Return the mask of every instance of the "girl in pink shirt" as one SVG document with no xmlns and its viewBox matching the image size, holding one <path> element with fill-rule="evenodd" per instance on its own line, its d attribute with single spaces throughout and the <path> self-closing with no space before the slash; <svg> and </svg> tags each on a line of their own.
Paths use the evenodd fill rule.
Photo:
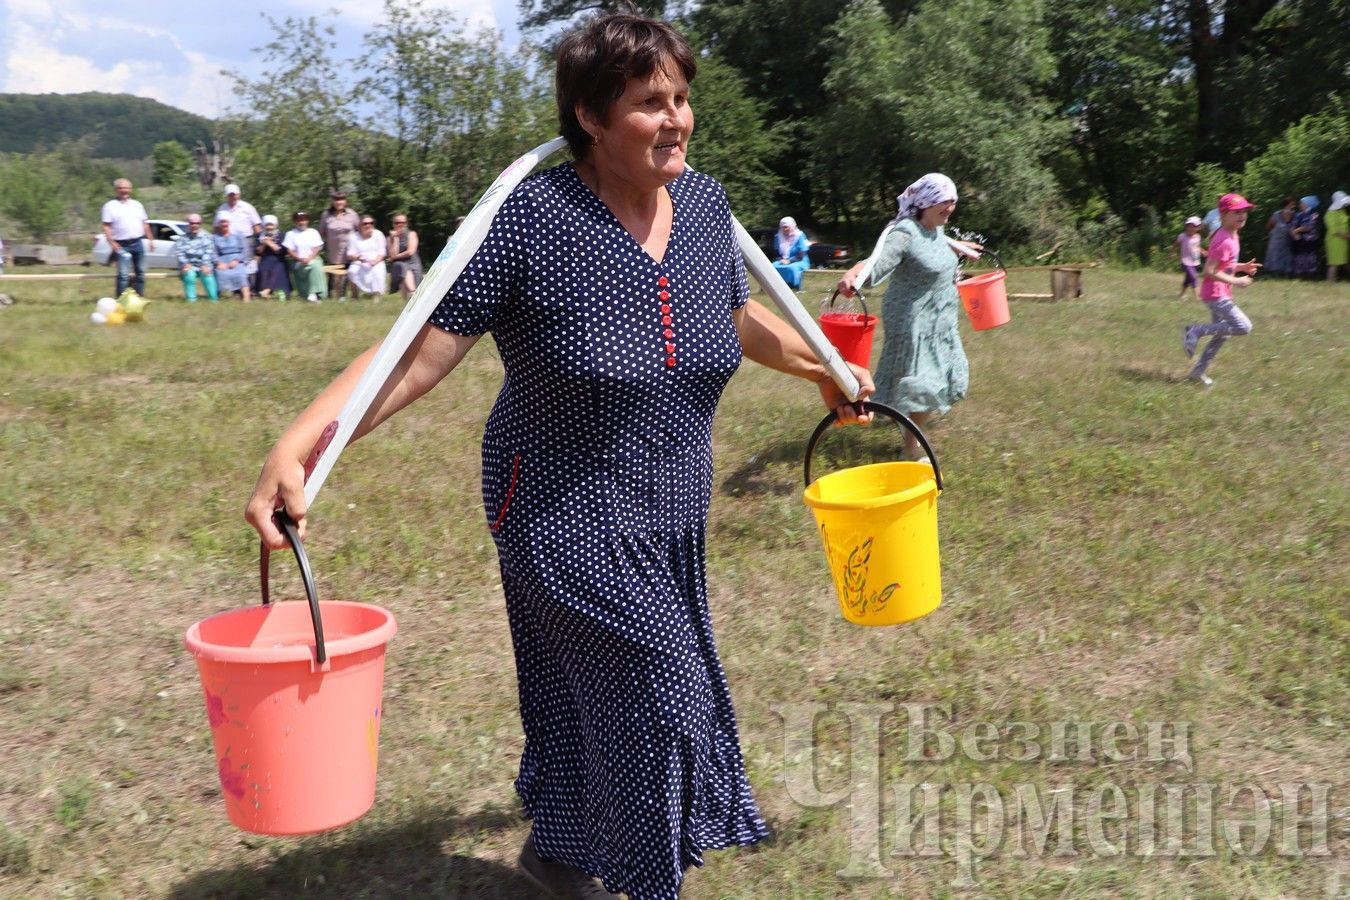
<svg viewBox="0 0 1350 900">
<path fill-rule="evenodd" d="M 1238 232 L 1245 223 L 1252 204 L 1239 194 L 1229 193 L 1220 198 L 1221 225 L 1211 238 L 1199 293 L 1199 297 L 1209 309 L 1211 322 L 1183 326 L 1183 349 L 1189 358 L 1193 356 L 1200 338 L 1208 334 L 1211 338 L 1201 356 L 1189 374 L 1190 379 L 1207 386 L 1214 382 L 1204 372 L 1229 335 L 1246 335 L 1252 331 L 1252 323 L 1232 300 L 1232 286 L 1245 287 L 1252 283 L 1252 277 L 1260 266 L 1254 259 L 1246 263 L 1237 263 L 1240 247 Z"/>
<path fill-rule="evenodd" d="M 1197 271 L 1205 252 L 1201 245 L 1200 230 L 1203 222 L 1197 215 L 1186 218 L 1184 231 L 1178 235 L 1175 241 L 1179 249 L 1180 264 L 1184 274 L 1178 299 L 1184 298 L 1189 290 L 1193 299 L 1195 298 L 1195 289 L 1197 285 Z"/>
</svg>

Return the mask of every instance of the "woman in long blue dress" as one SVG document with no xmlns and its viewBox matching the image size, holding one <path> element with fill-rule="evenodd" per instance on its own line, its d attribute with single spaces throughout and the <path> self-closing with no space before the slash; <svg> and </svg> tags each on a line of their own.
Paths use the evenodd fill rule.
<svg viewBox="0 0 1350 900">
<path fill-rule="evenodd" d="M 258 236 L 256 251 L 258 262 L 256 277 L 258 290 L 261 297 L 267 298 L 275 295 L 279 301 L 284 301 L 291 290 L 288 253 L 283 244 L 283 236 L 278 229 L 278 218 L 274 215 L 269 214 L 262 217 L 263 229 Z"/>
<path fill-rule="evenodd" d="M 685 152 L 694 121 L 687 98 L 697 59 L 682 38 L 663 22 L 625 13 L 595 18 L 560 42 L 557 52 L 557 104 L 574 161 L 534 175 L 509 195 L 480 247 L 394 373 L 392 385 L 357 430 L 364 434 L 447 376 L 483 333 L 492 333 L 505 370 L 505 381 L 487 422 L 482 445 L 484 514 L 498 552 L 515 655 L 525 747 L 515 788 L 533 825 L 519 861 L 526 876 L 555 895 L 675 900 L 687 867 L 702 864 L 702 851 L 759 841 L 768 833 L 747 785 L 728 688 L 711 629 L 705 581 L 705 533 L 712 482 L 711 421 L 722 390 L 744 356 L 817 383 L 827 405 L 848 422 L 856 416 L 797 334 L 749 296 L 725 193 L 715 180 L 685 167 Z M 303 519 L 303 462 L 376 351 L 372 347 L 335 380 L 287 430 L 267 459 L 246 516 L 270 547 L 285 545 L 270 516 L 278 504 Z M 865 370 L 854 368 L 866 395 L 872 386 Z"/>
<path fill-rule="evenodd" d="M 250 302 L 250 290 L 247 271 L 246 243 L 241 236 L 231 233 L 229 217 L 222 214 L 217 216 L 212 237 L 216 252 L 216 281 L 220 293 L 240 292 L 244 303 Z"/>
<path fill-rule="evenodd" d="M 883 344 L 876 376 L 876 400 L 901 411 L 922 427 L 933 413 L 945 413 L 966 394 L 970 372 L 958 330 L 959 301 L 955 285 L 957 258 L 942 230 L 958 202 L 955 184 L 946 175 L 931 173 L 913 183 L 897 198 L 899 213 L 886 228 L 874 256 L 855 265 L 839 280 L 838 289 L 850 297 L 858 287 L 876 286 L 891 277 L 882 305 Z M 918 440 L 906 435 L 906 450 L 911 459 L 924 459 Z"/>
<path fill-rule="evenodd" d="M 795 290 L 801 286 L 803 273 L 810 267 L 809 254 L 809 242 L 806 236 L 797 226 L 793 217 L 783 217 L 780 221 L 778 231 L 775 236 L 775 247 L 777 255 L 773 262 L 774 268 L 783 278 L 786 283 Z"/>
<path fill-rule="evenodd" d="M 1287 196 L 1281 202 L 1280 208 L 1273 213 L 1267 223 L 1268 241 L 1261 274 L 1289 275 L 1292 271 L 1292 252 L 1290 231 L 1295 212 L 1295 199 Z"/>
<path fill-rule="evenodd" d="M 1313 194 L 1301 198 L 1299 202 L 1299 212 L 1295 214 L 1290 229 L 1292 256 L 1292 275 L 1302 278 L 1314 278 L 1320 273 L 1320 265 L 1318 253 L 1322 242 L 1320 230 L 1319 198 Z"/>
</svg>

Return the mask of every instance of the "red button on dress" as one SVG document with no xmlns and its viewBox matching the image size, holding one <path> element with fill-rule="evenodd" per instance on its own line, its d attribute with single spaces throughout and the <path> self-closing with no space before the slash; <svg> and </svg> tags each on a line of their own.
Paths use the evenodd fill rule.
<svg viewBox="0 0 1350 900">
<path fill-rule="evenodd" d="M 672 324 L 672 319 L 670 315 L 666 315 L 662 317 L 662 325 L 668 325 Z"/>
<path fill-rule="evenodd" d="M 660 310 L 664 314 L 669 314 L 671 310 L 670 304 L 662 304 Z"/>
<path fill-rule="evenodd" d="M 666 276 L 660 276 L 657 281 L 658 285 L 664 287 L 668 285 L 668 280 Z"/>
<path fill-rule="evenodd" d="M 663 301 L 668 300 L 670 295 L 668 291 L 663 290 L 658 293 L 659 300 L 660 299 Z"/>
<path fill-rule="evenodd" d="M 668 354 L 673 354 L 676 348 L 673 343 L 667 342 L 665 348 Z"/>
<path fill-rule="evenodd" d="M 666 363 L 667 367 L 674 367 L 676 364 L 676 359 L 673 355 L 667 358 Z"/>
<path fill-rule="evenodd" d="M 671 328 L 666 328 L 663 333 L 663 336 L 668 340 L 674 338 L 674 332 Z"/>
</svg>

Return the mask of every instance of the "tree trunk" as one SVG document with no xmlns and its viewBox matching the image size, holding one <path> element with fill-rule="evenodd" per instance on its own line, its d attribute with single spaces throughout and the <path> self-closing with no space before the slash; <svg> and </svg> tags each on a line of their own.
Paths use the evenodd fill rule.
<svg viewBox="0 0 1350 900">
<path fill-rule="evenodd" d="M 1226 162 L 1220 124 L 1228 110 L 1221 108 L 1220 76 L 1222 70 L 1235 64 L 1241 55 L 1244 42 L 1279 0 L 1226 0 L 1223 5 L 1222 33 L 1215 35 L 1210 0 L 1187 0 L 1189 54 L 1194 70 L 1197 106 L 1196 133 L 1198 160 L 1208 162 Z"/>
</svg>

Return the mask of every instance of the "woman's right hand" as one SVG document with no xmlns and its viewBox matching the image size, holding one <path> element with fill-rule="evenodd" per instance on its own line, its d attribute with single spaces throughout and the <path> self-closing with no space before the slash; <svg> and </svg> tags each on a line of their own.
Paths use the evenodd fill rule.
<svg viewBox="0 0 1350 900">
<path fill-rule="evenodd" d="M 305 537 L 307 512 L 304 490 L 305 473 L 303 462 L 277 445 L 267 457 L 254 490 L 246 506 L 245 519 L 259 534 L 264 544 L 271 549 L 285 549 L 288 541 L 273 519 L 273 512 L 283 506 L 296 522 L 301 539 Z"/>
<path fill-rule="evenodd" d="M 852 297 L 856 293 L 857 281 L 858 277 L 861 273 L 862 267 L 865 263 L 858 263 L 849 269 L 839 280 L 836 287 L 838 291 L 846 297 Z"/>
</svg>

